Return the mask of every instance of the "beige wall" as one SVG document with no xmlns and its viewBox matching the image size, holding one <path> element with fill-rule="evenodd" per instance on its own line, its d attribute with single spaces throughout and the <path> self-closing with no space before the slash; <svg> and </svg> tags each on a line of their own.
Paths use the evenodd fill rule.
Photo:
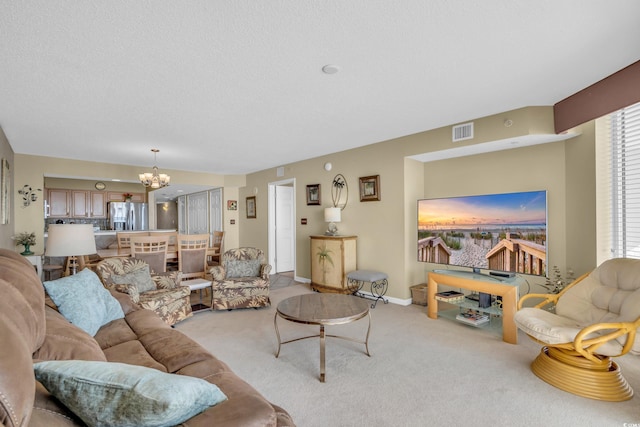
<svg viewBox="0 0 640 427">
<path fill-rule="evenodd" d="M 16 250 L 24 248 L 16 248 L 16 247 L 11 237 L 15 235 L 15 231 L 20 229 L 15 228 L 14 219 L 14 208 L 15 202 L 11 196 L 14 192 L 14 188 L 15 188 L 13 176 L 15 168 L 14 161 L 14 153 L 1 127 L 0 130 L 0 159 L 7 159 L 10 167 L 10 177 L 11 175 L 9 198 L 9 210 L 8 208 L 9 219 L 8 224 L 0 224 L 0 248 Z"/>
<path fill-rule="evenodd" d="M 310 259 L 309 236 L 324 233 L 323 208 L 331 205 L 331 181 L 338 172 L 346 176 L 349 188 L 349 203 L 342 213 L 342 222 L 338 224 L 340 235 L 358 235 L 358 268 L 385 271 L 389 276 L 389 296 L 401 299 L 410 299 L 410 285 L 426 282 L 426 272 L 432 265 L 416 262 L 416 199 L 423 197 L 434 197 L 543 189 L 548 191 L 550 263 L 564 269 L 568 266 L 580 273 L 595 267 L 595 233 L 584 232 L 595 228 L 595 179 L 594 140 L 592 126 L 586 125 L 575 130 L 583 135 L 566 141 L 421 164 L 407 156 L 452 148 L 450 126 L 330 155 L 284 165 L 284 176 L 278 177 L 274 168 L 247 175 L 247 186 L 239 189 L 240 244 L 268 249 L 267 188 L 269 183 L 294 178 L 296 185 L 296 276 L 310 278 Z M 475 124 L 475 139 L 454 145 L 468 145 L 532 134 L 553 133 L 553 115 L 551 107 L 530 107 L 473 120 Z M 381 202 L 359 202 L 358 177 L 380 174 L 381 186 Z M 306 206 L 306 188 L 307 184 L 321 184 L 321 206 Z M 245 198 L 256 193 L 257 219 L 247 219 Z M 332 172 L 324 171 L 323 166 L 326 161 L 333 163 Z M 542 279 L 527 277 L 532 287 Z M 513 122 L 509 128 L 503 124 L 507 118 Z M 307 218 L 307 225 L 301 225 L 301 218 Z"/>
<path fill-rule="evenodd" d="M 595 267 L 595 131 L 592 122 L 575 129 L 582 135 L 567 141 L 422 164 L 406 156 L 452 148 L 450 126 L 283 166 L 285 176 L 277 176 L 275 168 L 247 175 L 227 176 L 179 171 L 167 171 L 176 183 L 224 186 L 224 207 L 229 199 L 238 201 L 238 211 L 224 210 L 225 247 L 254 246 L 268 250 L 268 184 L 289 179 L 295 181 L 296 213 L 296 276 L 310 278 L 309 236 L 324 233 L 323 208 L 331 205 L 331 183 L 337 172 L 345 175 L 349 188 L 349 200 L 339 224 L 339 234 L 358 236 L 358 268 L 382 270 L 389 275 L 389 296 L 405 300 L 410 298 L 410 286 L 425 281 L 429 265 L 416 262 L 416 200 L 422 197 L 433 197 L 544 189 L 548 190 L 550 264 L 561 268 L 572 267 L 578 274 Z M 42 188 L 44 176 L 110 177 L 135 182 L 140 167 L 126 166 L 24 155 L 14 155 L 14 183 Z M 553 133 L 552 107 L 530 107 L 472 120 L 475 124 L 475 139 L 454 145 L 462 146 L 532 134 Z M 1 226 L 0 238 L 7 244 L 7 237 L 18 231 L 37 231 L 38 241 L 42 241 L 43 217 L 42 197 L 28 208 L 15 208 L 18 196 L 14 190 L 12 201 L 16 228 Z M 380 175 L 381 202 L 359 202 L 358 177 Z M 321 206 L 306 206 L 306 188 L 308 184 L 321 184 Z M 257 219 L 246 219 L 246 197 L 256 195 Z M 333 168 L 329 173 L 323 169 L 324 162 L 332 162 Z M 512 127 L 503 126 L 506 119 L 512 120 Z M 5 138 L 2 148 L 11 154 Z M 301 218 L 307 218 L 307 225 L 301 225 Z"/>
</svg>

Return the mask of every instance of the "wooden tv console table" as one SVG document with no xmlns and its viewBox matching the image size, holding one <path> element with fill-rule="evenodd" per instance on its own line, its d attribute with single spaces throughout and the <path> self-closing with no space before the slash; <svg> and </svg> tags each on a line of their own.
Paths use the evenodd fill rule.
<svg viewBox="0 0 640 427">
<path fill-rule="evenodd" d="M 485 275 L 453 270 L 440 270 L 428 272 L 428 286 L 427 295 L 428 317 L 434 319 L 438 319 L 438 300 L 435 299 L 435 295 L 438 291 L 438 284 L 485 293 L 502 297 L 502 321 L 503 341 L 513 344 L 517 344 L 517 327 L 514 321 L 514 316 L 517 309 L 519 282 L 517 278 L 494 278 L 485 276 Z"/>
</svg>

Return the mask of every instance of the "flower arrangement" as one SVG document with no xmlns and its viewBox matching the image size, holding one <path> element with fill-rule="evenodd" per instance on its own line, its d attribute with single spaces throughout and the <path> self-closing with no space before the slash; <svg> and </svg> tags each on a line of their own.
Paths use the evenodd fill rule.
<svg viewBox="0 0 640 427">
<path fill-rule="evenodd" d="M 560 292 L 564 288 L 575 280 L 574 273 L 572 269 L 568 268 L 564 277 L 562 275 L 559 268 L 557 266 L 553 266 L 549 275 L 546 279 L 546 282 L 542 286 L 546 288 L 550 292 L 555 294 Z"/>
<path fill-rule="evenodd" d="M 123 196 L 125 200 L 129 200 L 134 196 L 130 193 L 124 193 Z"/>
<path fill-rule="evenodd" d="M 15 241 L 17 246 L 18 245 L 31 246 L 36 245 L 36 237 L 35 232 L 23 232 L 13 238 Z"/>
</svg>

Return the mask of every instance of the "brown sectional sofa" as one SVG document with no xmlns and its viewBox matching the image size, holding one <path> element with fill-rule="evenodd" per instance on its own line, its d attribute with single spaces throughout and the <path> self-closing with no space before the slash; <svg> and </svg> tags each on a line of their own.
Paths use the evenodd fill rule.
<svg viewBox="0 0 640 427">
<path fill-rule="evenodd" d="M 260 393 L 233 373 L 225 363 L 217 359 L 194 341 L 165 323 L 152 311 L 140 308 L 132 303 L 128 295 L 112 291 L 124 310 L 125 317 L 106 324 L 93 337 L 70 323 L 55 309 L 55 305 L 45 294 L 44 289 L 31 264 L 14 251 L 0 249 L 0 424 L 4 426 L 59 426 L 84 425 L 81 421 L 46 391 L 34 378 L 33 362 L 45 360 L 94 360 L 125 363 L 154 368 L 166 372 L 201 378 L 217 385 L 228 399 L 186 421 L 183 425 L 196 426 L 295 426 L 288 413 L 265 399 Z"/>
</svg>

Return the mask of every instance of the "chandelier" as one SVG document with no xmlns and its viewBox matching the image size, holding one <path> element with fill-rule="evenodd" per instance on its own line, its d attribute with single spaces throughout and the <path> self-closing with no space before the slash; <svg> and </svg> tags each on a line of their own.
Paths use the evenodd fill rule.
<svg viewBox="0 0 640 427">
<path fill-rule="evenodd" d="M 154 165 L 153 168 L 153 172 L 149 173 L 150 172 L 139 174 L 139 179 L 145 187 L 150 187 L 154 189 L 161 188 L 169 185 L 170 180 L 170 176 L 165 174 L 158 174 L 158 167 Z M 156 156 L 159 150 L 154 148 L 150 150 L 154 153 L 154 164 L 157 163 Z"/>
</svg>

